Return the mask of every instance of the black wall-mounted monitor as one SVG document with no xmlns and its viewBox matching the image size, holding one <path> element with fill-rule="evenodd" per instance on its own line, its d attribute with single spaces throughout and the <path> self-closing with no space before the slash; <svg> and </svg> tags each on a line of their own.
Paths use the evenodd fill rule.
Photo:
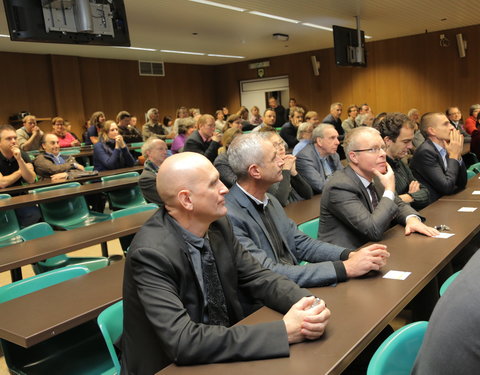
<svg viewBox="0 0 480 375">
<path fill-rule="evenodd" d="M 130 46 L 130 42 L 124 0 L 3 0 L 11 41 L 18 41 L 97 45 Z"/>
<path fill-rule="evenodd" d="M 360 44 L 358 38 L 358 31 L 354 29 L 333 25 L 334 48 L 336 64 L 342 66 L 361 66 L 366 67 L 367 63 L 365 48 L 365 38 L 363 30 L 360 33 Z"/>
</svg>

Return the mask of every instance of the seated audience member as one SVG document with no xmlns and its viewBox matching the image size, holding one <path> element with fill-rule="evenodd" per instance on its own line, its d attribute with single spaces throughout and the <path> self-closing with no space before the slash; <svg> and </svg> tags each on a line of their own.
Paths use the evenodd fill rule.
<svg viewBox="0 0 480 375">
<path fill-rule="evenodd" d="M 294 147 L 299 142 L 297 138 L 297 133 L 298 127 L 303 120 L 304 110 L 299 107 L 292 107 L 290 113 L 289 121 L 285 123 L 282 127 L 280 131 L 280 135 L 284 140 L 287 144 L 290 149 Z"/>
<path fill-rule="evenodd" d="M 147 112 L 147 116 L 148 120 L 143 126 L 142 131 L 142 135 L 144 142 L 152 136 L 161 139 L 170 139 L 174 137 L 174 133 L 169 133 L 168 129 L 164 125 L 159 122 L 159 114 L 158 109 L 154 108 L 150 108 Z"/>
<path fill-rule="evenodd" d="M 189 115 L 189 111 L 186 107 L 182 106 L 183 107 L 178 108 L 176 114 L 176 118 L 173 125 L 173 132 L 174 134 L 178 134 L 178 128 L 179 120 L 182 119 L 190 117 Z"/>
<path fill-rule="evenodd" d="M 338 133 L 338 139 L 342 142 L 344 138 L 345 132 L 341 125 L 342 121 L 340 117 L 342 113 L 342 103 L 333 103 L 330 107 L 330 114 L 325 117 L 322 122 L 323 123 L 329 124 L 333 125 Z M 337 151 L 337 152 L 341 159 L 345 159 L 345 156 L 342 145 L 339 145 Z"/>
<path fill-rule="evenodd" d="M 253 129 L 256 125 L 252 125 L 249 121 L 249 113 L 248 109 L 244 106 L 241 106 L 237 114 L 240 118 L 241 120 L 242 130 L 245 131 L 249 131 Z"/>
<path fill-rule="evenodd" d="M 431 112 L 423 115 L 421 121 L 421 130 L 426 139 L 424 143 L 417 148 L 410 162 L 410 167 L 414 175 L 422 185 L 426 186 L 430 194 L 430 202 L 434 202 L 442 196 L 453 194 L 465 188 L 467 181 L 466 167 L 462 160 L 461 155 L 463 148 L 463 138 L 459 130 L 455 130 L 453 126 L 444 114 Z"/>
<path fill-rule="evenodd" d="M 356 123 L 356 127 L 372 127 L 375 117 L 372 112 L 368 112 L 366 113 L 360 114 L 356 117 L 355 121 Z"/>
<path fill-rule="evenodd" d="M 174 139 L 171 146 L 171 154 L 175 154 L 183 151 L 184 146 L 187 139 L 195 130 L 195 123 L 193 119 L 189 117 L 179 119 L 178 126 L 178 135 Z"/>
<path fill-rule="evenodd" d="M 462 120 L 462 114 L 459 108 L 457 107 L 450 107 L 446 109 L 445 113 L 450 122 L 454 127 L 455 129 L 460 130 L 461 133 L 464 137 L 464 144 L 469 143 L 470 143 L 471 139 L 471 137 L 465 130 L 464 124 Z M 478 123 L 477 125 L 476 124 L 478 130 Z M 477 120 L 478 118 L 478 113 L 477 115 Z"/>
<path fill-rule="evenodd" d="M 136 128 L 138 120 L 136 116 L 131 116 L 130 121 L 130 125 L 135 128 Z"/>
<path fill-rule="evenodd" d="M 470 260 L 455 280 L 448 288 L 445 293 L 439 300 L 428 322 L 428 327 L 412 371 L 412 375 L 449 375 L 457 373 L 466 374 L 477 374 L 480 367 L 480 357 L 477 349 L 480 332 L 480 297 L 477 292 L 480 281 L 480 253 L 476 253 Z"/>
<path fill-rule="evenodd" d="M 313 128 L 317 127 L 320 123 L 317 112 L 313 111 L 309 111 L 305 114 L 304 118 L 305 122 L 306 122 L 310 123 L 313 127 Z"/>
<path fill-rule="evenodd" d="M 79 137 L 77 136 L 75 132 L 72 131 L 71 123 L 69 121 L 65 120 L 64 123 L 65 123 L 65 127 L 66 131 L 72 135 L 75 139 L 79 141 L 79 145 L 81 144 L 80 141 Z"/>
<path fill-rule="evenodd" d="M 130 167 L 134 165 L 135 161 L 118 130 L 118 127 L 114 121 L 109 120 L 105 122 L 99 137 L 99 141 L 94 145 L 93 152 L 93 161 L 95 170 L 100 171 Z"/>
<path fill-rule="evenodd" d="M 470 152 L 475 154 L 478 160 L 479 159 L 480 161 L 480 130 L 476 130 L 472 134 L 470 141 L 471 141 L 470 148 Z M 477 117 L 477 125 L 480 129 L 480 111 Z"/>
<path fill-rule="evenodd" d="M 255 259 L 238 243 L 226 218 L 225 195 L 228 191 L 218 178 L 218 172 L 204 156 L 194 153 L 181 153 L 166 159 L 159 170 L 157 180 L 158 193 L 165 205 L 150 218 L 135 236 L 126 259 L 123 290 L 124 326 L 122 340 L 122 372 L 130 374 L 154 374 L 172 362 L 181 365 L 262 359 L 289 355 L 289 344 L 318 338 L 322 335 L 328 322 L 330 314 L 323 301 L 317 306 L 312 306 L 314 299 L 308 290 L 300 289 L 296 284 L 277 274 L 261 267 Z M 245 316 L 239 297 L 241 293 L 287 315 L 281 320 L 255 325 L 233 325 Z"/>
<path fill-rule="evenodd" d="M 469 116 L 465 121 L 464 128 L 466 132 L 470 135 L 472 135 L 473 131 L 478 129 L 477 128 L 477 122 L 476 124 L 477 117 L 480 112 L 480 104 L 475 104 L 470 107 L 469 112 Z"/>
<path fill-rule="evenodd" d="M 273 127 L 275 126 L 276 118 L 276 114 L 274 110 L 269 108 L 264 111 L 263 119 L 263 123 L 253 129 L 252 131 L 255 132 L 259 131 L 262 128 L 266 126 Z"/>
<path fill-rule="evenodd" d="M 215 113 L 215 119 L 216 117 L 215 124 L 215 128 L 217 132 L 223 132 L 224 127 L 226 123 L 226 122 L 224 119 L 224 115 L 222 110 L 217 110 Z"/>
<path fill-rule="evenodd" d="M 122 111 L 117 114 L 116 121 L 118 126 L 119 132 L 122 136 L 124 140 L 127 144 L 141 142 L 143 141 L 142 136 L 138 130 L 130 124 L 131 114 L 126 111 Z"/>
<path fill-rule="evenodd" d="M 39 154 L 34 161 L 35 172 L 41 177 L 46 178 L 51 178 L 52 181 L 69 179 L 70 175 L 73 179 L 73 175 L 69 172 L 76 170 L 84 170 L 84 167 L 77 162 L 73 156 L 63 157 L 60 153 L 60 148 L 59 139 L 56 134 L 48 133 L 42 137 L 41 144 L 44 152 Z"/>
<path fill-rule="evenodd" d="M 373 112 L 370 106 L 366 103 L 365 103 L 361 105 L 359 109 L 359 114 L 372 113 L 374 113 Z"/>
<path fill-rule="evenodd" d="M 100 111 L 93 113 L 90 119 L 90 125 L 87 129 L 87 136 L 85 140 L 86 145 L 90 145 L 95 144 L 99 141 L 99 135 L 102 129 L 105 122 L 106 118 L 104 113 Z"/>
<path fill-rule="evenodd" d="M 31 183 L 35 182 L 36 178 L 33 165 L 31 163 L 29 155 L 24 151 L 20 149 L 17 143 L 17 135 L 14 128 L 9 125 L 0 125 L 0 188 L 2 189 L 11 186 L 17 186 L 23 183 Z M 27 226 L 36 223 L 41 217 L 40 210 L 36 207 L 23 207 L 15 210 L 21 226 Z"/>
<path fill-rule="evenodd" d="M 334 172 L 343 168 L 337 150 L 339 144 L 338 133 L 332 124 L 321 124 L 313 130 L 312 137 L 312 142 L 306 146 L 296 155 L 297 159 L 297 168 L 300 174 L 312 188 L 314 194 L 318 194 L 322 192 L 325 182 Z"/>
<path fill-rule="evenodd" d="M 242 118 L 237 114 L 233 114 L 235 115 L 230 115 L 227 120 L 222 131 L 222 133 L 231 128 L 235 128 L 241 130 L 243 129 L 242 120 Z"/>
<path fill-rule="evenodd" d="M 313 126 L 311 123 L 306 122 L 302 123 L 298 126 L 297 135 L 297 139 L 299 142 L 295 146 L 292 152 L 293 156 L 296 156 L 304 147 L 310 143 L 311 143 L 312 134 L 313 130 Z"/>
<path fill-rule="evenodd" d="M 407 112 L 407 116 L 410 121 L 418 128 L 420 124 L 420 119 L 421 117 L 419 112 L 418 109 L 414 108 L 412 108 Z"/>
<path fill-rule="evenodd" d="M 296 166 L 296 157 L 286 154 L 286 144 L 283 139 L 279 136 L 274 128 L 263 127 L 259 132 L 265 139 L 273 144 L 276 150 L 276 154 L 283 161 L 282 172 L 283 177 L 281 181 L 272 184 L 268 190 L 268 193 L 272 194 L 280 203 L 284 207 L 288 204 L 293 202 L 312 198 L 313 194 L 312 189 L 309 185 L 297 171 Z"/>
<path fill-rule="evenodd" d="M 280 127 L 290 118 L 286 117 L 286 112 L 284 107 L 280 104 L 278 104 L 277 99 L 274 97 L 269 97 L 268 102 L 269 108 L 274 110 L 276 115 L 276 121 L 274 125 L 275 129 L 276 128 Z"/>
<path fill-rule="evenodd" d="M 59 148 L 67 147 L 71 147 L 80 146 L 80 142 L 70 133 L 67 130 L 65 124 L 64 119 L 60 117 L 56 117 L 52 119 L 53 135 L 54 133 L 57 137 Z M 41 140 L 42 146 L 44 145 L 44 140 Z"/>
<path fill-rule="evenodd" d="M 198 130 L 194 131 L 187 140 L 184 147 L 184 151 L 200 153 L 206 157 L 213 163 L 218 154 L 218 150 L 221 146 L 220 142 L 223 136 L 219 133 L 215 132 L 215 122 L 213 116 L 207 114 L 201 116 L 197 121 Z"/>
<path fill-rule="evenodd" d="M 286 110 L 285 115 L 288 120 L 290 117 L 290 112 L 293 107 L 297 107 L 297 103 L 295 98 L 290 98 L 289 100 L 289 104 L 287 109 Z"/>
<path fill-rule="evenodd" d="M 164 115 L 162 122 L 164 126 L 170 134 L 171 133 L 173 132 L 173 127 L 174 121 L 173 121 L 171 116 L 166 115 L 165 117 Z"/>
<path fill-rule="evenodd" d="M 218 151 L 218 155 L 214 161 L 214 165 L 218 171 L 222 182 L 227 188 L 231 188 L 237 179 L 235 174 L 229 165 L 227 152 L 228 148 L 235 137 L 242 134 L 241 130 L 234 128 L 230 128 L 223 134 L 222 139 L 222 147 L 220 147 Z"/>
<path fill-rule="evenodd" d="M 358 114 L 358 107 L 355 105 L 350 105 L 347 109 L 347 116 L 348 116 L 342 123 L 342 127 L 346 134 L 347 133 L 357 127 L 355 120 Z"/>
<path fill-rule="evenodd" d="M 227 106 L 223 106 L 222 108 L 222 112 L 224 115 L 224 121 L 226 121 L 229 116 L 230 116 L 228 107 Z"/>
<path fill-rule="evenodd" d="M 150 203 L 154 203 L 160 206 L 164 205 L 158 194 L 156 187 L 156 183 L 157 173 L 159 168 L 166 158 L 168 149 L 166 143 L 160 139 L 152 137 L 143 144 L 142 149 L 142 154 L 146 159 L 142 173 L 139 179 L 139 186 L 145 199 Z"/>
<path fill-rule="evenodd" d="M 409 204 L 414 208 L 418 210 L 426 207 L 429 203 L 429 192 L 427 188 L 419 183 L 414 177 L 408 165 L 401 160 L 407 156 L 409 151 L 413 148 L 412 140 L 414 136 L 415 123 L 402 113 L 389 113 L 374 127 L 378 130 L 386 145 L 387 161 L 392 168 L 395 175 L 395 184 L 396 192 L 401 200 Z"/>
<path fill-rule="evenodd" d="M 294 222 L 288 218 L 278 200 L 267 192 L 271 185 L 281 180 L 283 161 L 278 155 L 274 145 L 260 134 L 248 134 L 235 138 L 228 151 L 229 161 L 238 179 L 226 197 L 227 214 L 232 223 L 235 235 L 241 244 L 255 256 L 264 267 L 286 276 L 301 286 L 308 287 L 328 285 L 344 281 L 350 277 L 360 276 L 372 270 L 378 270 L 385 264 L 388 253 L 385 246 L 377 244 L 355 251 L 313 239 L 299 231 Z M 301 260 L 309 262 L 305 265 L 298 265 Z"/>
<path fill-rule="evenodd" d="M 39 150 L 41 145 L 41 139 L 44 133 L 40 129 L 37 124 L 36 117 L 32 115 L 28 115 L 23 118 L 23 126 L 16 130 L 17 139 L 16 143 L 21 150 L 26 151 Z"/>
<path fill-rule="evenodd" d="M 189 117 L 195 118 L 196 117 L 202 114 L 201 113 L 201 112 L 199 108 L 190 108 L 188 111 Z"/>
<path fill-rule="evenodd" d="M 260 110 L 257 106 L 253 106 L 250 111 L 251 112 L 251 116 L 249 120 L 251 124 L 256 126 L 262 124 L 262 118 L 260 115 Z"/>
<path fill-rule="evenodd" d="M 399 198 L 395 193 L 395 175 L 386 160 L 385 143 L 377 130 L 369 127 L 360 127 L 348 133 L 344 143 L 349 163 L 344 169 L 336 172 L 325 184 L 321 198 L 320 219 L 318 238 L 324 241 L 338 245 L 353 248 L 357 247 L 369 241 L 380 241 L 383 237 L 384 232 L 394 224 L 400 224 L 405 225 L 405 236 L 415 232 L 430 236 L 437 235 L 438 231 L 423 224 L 420 214 Z"/>
</svg>

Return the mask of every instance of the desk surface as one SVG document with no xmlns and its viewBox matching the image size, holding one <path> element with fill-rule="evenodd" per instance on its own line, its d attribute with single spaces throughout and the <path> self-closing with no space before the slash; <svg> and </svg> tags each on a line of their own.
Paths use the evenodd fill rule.
<svg viewBox="0 0 480 375">
<path fill-rule="evenodd" d="M 294 221 L 298 225 L 313 219 L 319 217 L 320 213 L 320 206 L 321 194 L 314 196 L 309 200 L 295 202 L 291 203 L 285 207 L 285 211 L 288 217 Z"/>
<path fill-rule="evenodd" d="M 423 210 L 422 214 L 429 218 L 435 218 L 427 221 L 428 225 L 447 224 L 456 235 L 448 239 L 435 239 L 416 234 L 404 237 L 404 227 L 397 226 L 386 232 L 383 243 L 387 245 L 391 255 L 385 268 L 379 273 L 358 279 L 353 279 L 334 287 L 312 288 L 312 293 L 324 299 L 332 312 L 332 316 L 325 336 L 320 340 L 291 346 L 290 357 L 257 361 L 182 367 L 171 365 L 159 373 L 164 374 L 206 374 L 210 375 L 223 374 L 235 375 L 254 374 L 340 374 L 373 339 L 479 230 L 478 220 L 472 220 L 474 213 L 458 213 L 457 210 L 462 206 L 462 202 L 446 201 L 439 201 Z M 240 322 L 247 324 L 251 324 L 280 319 L 281 315 L 265 307 Z M 409 271 L 411 275 L 404 281 L 384 279 L 381 276 L 390 270 Z"/>
</svg>

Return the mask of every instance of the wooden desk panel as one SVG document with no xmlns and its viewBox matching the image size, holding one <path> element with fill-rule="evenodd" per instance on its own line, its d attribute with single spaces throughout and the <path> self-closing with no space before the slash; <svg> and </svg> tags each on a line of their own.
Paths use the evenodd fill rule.
<svg viewBox="0 0 480 375">
<path fill-rule="evenodd" d="M 320 213 L 320 206 L 321 194 L 313 196 L 310 200 L 300 201 L 291 203 L 285 207 L 285 211 L 288 217 L 294 221 L 298 225 L 313 219 L 319 217 Z"/>
</svg>

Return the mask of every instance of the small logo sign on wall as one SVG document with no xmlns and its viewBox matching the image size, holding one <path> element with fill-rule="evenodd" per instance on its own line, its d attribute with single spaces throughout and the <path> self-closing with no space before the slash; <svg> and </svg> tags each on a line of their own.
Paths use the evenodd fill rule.
<svg viewBox="0 0 480 375">
<path fill-rule="evenodd" d="M 265 69 L 261 68 L 257 69 L 257 74 L 258 78 L 263 78 L 265 75 Z"/>
</svg>

